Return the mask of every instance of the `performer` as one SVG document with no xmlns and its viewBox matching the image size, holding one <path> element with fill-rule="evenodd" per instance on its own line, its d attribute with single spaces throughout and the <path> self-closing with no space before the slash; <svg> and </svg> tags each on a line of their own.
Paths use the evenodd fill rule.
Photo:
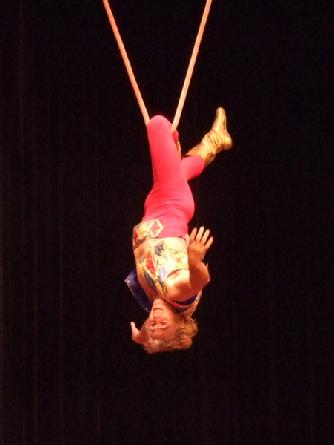
<svg viewBox="0 0 334 445">
<path fill-rule="evenodd" d="M 172 135 L 170 122 L 161 115 L 154 116 L 147 125 L 147 130 L 153 173 L 153 186 L 145 201 L 143 219 L 133 230 L 133 250 L 136 267 L 125 280 L 131 291 L 141 305 L 150 314 L 139 331 L 134 322 L 130 322 L 133 341 L 144 346 L 145 350 L 150 353 L 189 348 L 198 330 L 196 321 L 192 317 L 200 300 L 204 286 L 210 282 L 210 274 L 203 258 L 214 241 L 209 230 L 202 227 L 194 228 L 188 236 L 188 224 L 193 216 L 195 207 L 192 193 L 188 181 L 201 174 L 205 166 L 212 162 L 218 152 L 232 148 L 232 140 L 226 129 L 226 116 L 223 108 L 218 108 L 212 128 L 203 138 L 200 143 L 193 148 L 182 158 L 177 130 Z"/>
</svg>

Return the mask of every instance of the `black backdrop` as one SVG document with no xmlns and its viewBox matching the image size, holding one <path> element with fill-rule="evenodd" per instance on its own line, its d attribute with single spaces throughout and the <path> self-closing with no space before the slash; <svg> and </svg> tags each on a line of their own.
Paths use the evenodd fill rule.
<svg viewBox="0 0 334 445">
<path fill-rule="evenodd" d="M 330 25 L 334 14 L 330 3 L 215 1 L 213 6 L 179 129 L 183 148 L 196 143 L 212 123 L 216 106 L 225 105 L 235 146 L 232 151 L 221 155 L 193 185 L 197 204 L 195 223 L 210 226 L 217 240 L 208 257 L 212 279 L 197 315 L 201 331 L 191 351 L 148 356 L 130 341 L 129 321 L 141 322 L 145 317 L 122 281 L 132 267 L 131 229 L 141 216 L 143 199 L 150 186 L 150 167 L 143 120 L 128 81 L 101 2 L 90 0 L 27 1 L 12 0 L 1 7 L 1 111 L 0 120 L 1 164 L 1 296 L 0 315 L 1 441 L 4 445 L 57 444 L 288 444 L 329 444 L 326 381 L 329 324 L 324 326 L 329 300 L 319 242 L 324 236 L 329 213 L 320 193 L 329 183 L 332 156 L 325 157 L 329 128 L 322 124 L 330 109 Z M 173 118 L 204 2 L 171 0 L 167 2 L 116 0 L 111 2 L 150 114 L 161 113 Z"/>
</svg>

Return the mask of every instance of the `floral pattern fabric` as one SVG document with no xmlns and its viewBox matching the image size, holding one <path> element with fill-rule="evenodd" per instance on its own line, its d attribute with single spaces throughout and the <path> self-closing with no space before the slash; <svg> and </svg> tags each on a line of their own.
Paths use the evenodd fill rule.
<svg viewBox="0 0 334 445">
<path fill-rule="evenodd" d="M 185 270 L 189 270 L 187 255 L 185 252 L 168 247 L 165 241 L 163 240 L 154 246 L 154 251 L 149 252 L 143 257 L 139 259 L 139 266 L 143 272 L 146 281 L 153 291 L 158 294 L 166 295 L 167 291 L 165 282 L 168 275 L 175 271 L 184 269 Z"/>
<path fill-rule="evenodd" d="M 163 224 L 157 219 L 143 221 L 134 227 L 133 231 L 132 244 L 133 249 L 134 249 L 147 239 L 152 238 L 157 238 L 164 228 Z"/>
</svg>

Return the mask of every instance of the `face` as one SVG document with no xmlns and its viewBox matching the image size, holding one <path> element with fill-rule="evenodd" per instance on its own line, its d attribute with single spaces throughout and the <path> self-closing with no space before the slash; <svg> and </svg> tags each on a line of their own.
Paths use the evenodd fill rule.
<svg viewBox="0 0 334 445">
<path fill-rule="evenodd" d="M 177 326 L 177 322 L 176 317 L 173 311 L 170 307 L 164 300 L 160 299 L 156 299 L 153 303 L 151 311 L 148 318 L 146 322 L 146 326 L 149 331 L 152 338 L 162 340 L 171 338 L 175 333 Z"/>
</svg>

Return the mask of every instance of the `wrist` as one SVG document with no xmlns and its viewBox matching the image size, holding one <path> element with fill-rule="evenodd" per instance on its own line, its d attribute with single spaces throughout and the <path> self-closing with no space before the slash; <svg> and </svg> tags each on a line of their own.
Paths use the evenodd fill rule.
<svg viewBox="0 0 334 445">
<path fill-rule="evenodd" d="M 204 264 L 202 260 L 198 258 L 188 258 L 188 264 L 190 269 L 200 269 Z"/>
</svg>

